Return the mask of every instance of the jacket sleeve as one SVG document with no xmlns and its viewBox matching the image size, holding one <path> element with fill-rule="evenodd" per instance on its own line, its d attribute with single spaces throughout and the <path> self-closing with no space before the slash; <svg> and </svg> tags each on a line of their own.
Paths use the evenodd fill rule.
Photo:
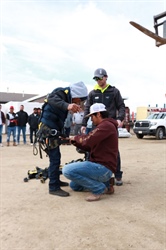
<svg viewBox="0 0 166 250">
<path fill-rule="evenodd" d="M 86 135 L 78 135 L 74 137 L 75 141 L 76 141 L 75 146 L 80 147 L 80 148 L 85 150 L 90 151 L 91 148 L 95 147 L 96 143 L 100 141 L 100 142 L 102 141 L 106 138 L 113 133 L 114 133 L 112 129 L 110 129 L 110 126 L 104 125 L 105 126 L 101 125 L 98 127 L 97 127 L 88 134 Z M 90 150 L 87 150 L 88 149 Z"/>
<path fill-rule="evenodd" d="M 116 119 L 119 120 L 123 121 L 125 117 L 125 105 L 122 97 L 119 90 L 117 89 L 116 89 L 117 91 L 115 96 L 116 108 L 118 110 L 118 114 Z"/>
<path fill-rule="evenodd" d="M 92 90 L 89 94 L 85 104 L 84 111 L 84 116 L 82 122 L 82 126 L 85 126 L 86 128 L 88 120 L 90 118 L 86 117 L 85 117 L 88 113 L 89 115 L 90 110 L 90 106 L 93 104 L 92 95 Z"/>
<path fill-rule="evenodd" d="M 4 123 L 5 125 L 6 119 L 6 118 L 3 112 L 1 110 L 2 118 L 2 123 Z"/>
</svg>

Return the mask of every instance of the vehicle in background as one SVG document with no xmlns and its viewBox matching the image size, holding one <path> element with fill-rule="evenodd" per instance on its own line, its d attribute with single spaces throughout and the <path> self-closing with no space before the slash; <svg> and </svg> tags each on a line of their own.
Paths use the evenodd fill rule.
<svg viewBox="0 0 166 250">
<path fill-rule="evenodd" d="M 147 135 L 156 137 L 156 139 L 161 140 L 166 136 L 166 112 L 157 112 L 150 114 L 146 119 L 138 120 L 134 123 L 133 131 L 136 135 L 138 139 L 142 139 L 143 137 Z"/>
</svg>

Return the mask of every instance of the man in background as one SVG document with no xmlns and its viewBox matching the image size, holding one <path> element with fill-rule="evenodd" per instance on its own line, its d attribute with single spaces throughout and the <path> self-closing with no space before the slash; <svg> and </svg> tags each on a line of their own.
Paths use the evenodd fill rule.
<svg viewBox="0 0 166 250">
<path fill-rule="evenodd" d="M 22 130 L 23 140 L 24 146 L 26 143 L 26 125 L 28 121 L 28 113 L 24 111 L 24 105 L 20 105 L 20 112 L 19 110 L 16 114 L 17 118 L 17 143 L 19 146 L 20 142 L 20 134 Z"/>
<path fill-rule="evenodd" d="M 35 108 L 34 107 L 33 112 L 30 116 L 29 114 L 28 121 L 30 128 L 30 144 L 33 145 L 34 139 L 35 139 L 38 128 L 39 117 L 38 114 L 38 110 L 39 109 Z"/>
<path fill-rule="evenodd" d="M 5 116 L 3 112 L 4 111 L 1 111 L 2 106 L 0 103 L 0 147 L 3 147 L 2 140 L 2 135 L 3 125 L 5 124 L 6 120 Z"/>
<path fill-rule="evenodd" d="M 10 136 L 13 135 L 13 146 L 17 146 L 16 141 L 16 134 L 17 118 L 16 113 L 14 111 L 14 107 L 12 106 L 10 106 L 10 111 L 6 114 L 7 126 L 7 146 L 10 146 Z"/>
</svg>

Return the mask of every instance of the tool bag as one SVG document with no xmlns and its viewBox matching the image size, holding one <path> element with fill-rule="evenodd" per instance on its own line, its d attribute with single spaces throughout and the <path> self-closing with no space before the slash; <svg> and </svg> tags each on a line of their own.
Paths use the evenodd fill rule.
<svg viewBox="0 0 166 250">
<path fill-rule="evenodd" d="M 24 178 L 24 182 L 27 182 L 31 179 L 40 179 L 41 182 L 44 183 L 48 177 L 48 168 L 43 169 L 38 167 L 34 167 L 36 168 L 33 170 L 28 170 L 27 175 L 28 176 Z"/>
</svg>

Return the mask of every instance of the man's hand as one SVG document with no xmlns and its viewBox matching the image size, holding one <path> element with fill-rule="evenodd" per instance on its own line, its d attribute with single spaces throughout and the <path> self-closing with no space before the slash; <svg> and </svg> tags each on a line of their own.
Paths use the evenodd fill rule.
<svg viewBox="0 0 166 250">
<path fill-rule="evenodd" d="M 74 103 L 68 105 L 68 110 L 72 111 L 74 113 L 79 112 L 81 110 L 80 106 Z"/>
<path fill-rule="evenodd" d="M 87 127 L 83 126 L 81 128 L 81 133 L 84 134 L 85 134 L 86 128 Z"/>
<path fill-rule="evenodd" d="M 123 126 L 123 122 L 122 122 L 119 120 L 117 120 L 118 126 L 118 128 L 121 128 Z"/>
<path fill-rule="evenodd" d="M 72 136 L 70 138 L 70 143 L 73 144 L 75 143 L 75 138 L 76 137 Z"/>
</svg>

